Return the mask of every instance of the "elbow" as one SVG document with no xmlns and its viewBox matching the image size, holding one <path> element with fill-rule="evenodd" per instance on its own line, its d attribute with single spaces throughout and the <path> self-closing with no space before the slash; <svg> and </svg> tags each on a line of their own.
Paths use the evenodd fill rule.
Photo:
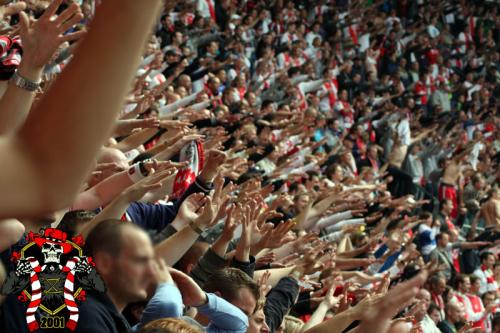
<svg viewBox="0 0 500 333">
<path fill-rule="evenodd" d="M 170 317 L 177 318 L 181 317 L 183 313 L 182 309 L 182 305 L 175 302 L 165 302 L 160 309 L 160 317 Z"/>
<path fill-rule="evenodd" d="M 143 325 L 160 318 L 178 318 L 182 316 L 182 306 L 173 301 L 163 300 L 165 301 L 157 302 L 151 306 L 155 309 L 152 311 L 150 311 L 146 308 L 141 321 Z"/>
</svg>

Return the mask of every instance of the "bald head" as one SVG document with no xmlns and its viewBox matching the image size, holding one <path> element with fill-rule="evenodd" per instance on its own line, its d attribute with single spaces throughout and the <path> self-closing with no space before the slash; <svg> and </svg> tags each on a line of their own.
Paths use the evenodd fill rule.
<svg viewBox="0 0 500 333">
<path fill-rule="evenodd" d="M 398 321 L 392 325 L 391 326 L 388 333 L 409 333 L 411 332 L 412 324 L 407 322 L 402 321 Z"/>
<path fill-rule="evenodd" d="M 124 153 L 121 151 L 117 149 L 113 148 L 103 147 L 101 150 L 97 163 L 113 163 L 117 164 L 118 167 L 125 169 L 127 169 L 129 165 L 128 160 Z"/>
</svg>

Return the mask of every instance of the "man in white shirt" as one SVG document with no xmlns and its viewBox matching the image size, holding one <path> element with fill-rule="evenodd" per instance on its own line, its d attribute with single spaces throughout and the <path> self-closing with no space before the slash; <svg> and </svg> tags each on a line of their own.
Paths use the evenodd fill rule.
<svg viewBox="0 0 500 333">
<path fill-rule="evenodd" d="M 481 283 L 479 292 L 480 296 L 488 291 L 498 291 L 498 286 L 494 278 L 493 273 L 493 267 L 495 263 L 495 255 L 490 252 L 483 252 L 481 255 L 481 266 L 475 270 L 473 274 L 479 278 Z"/>
<path fill-rule="evenodd" d="M 427 313 L 429 307 L 431 303 L 431 294 L 425 289 L 421 289 L 418 293 L 416 297 L 421 302 L 415 306 L 420 307 L 415 314 L 415 318 L 416 322 L 420 325 L 421 331 L 423 333 L 440 333 L 440 330 L 436 326 L 434 322 Z"/>
</svg>

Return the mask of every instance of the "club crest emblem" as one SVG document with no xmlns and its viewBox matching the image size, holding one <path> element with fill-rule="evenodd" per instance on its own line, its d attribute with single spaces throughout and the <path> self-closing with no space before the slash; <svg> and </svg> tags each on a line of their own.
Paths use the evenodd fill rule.
<svg viewBox="0 0 500 333">
<path fill-rule="evenodd" d="M 12 253 L 11 259 L 15 264 L 15 270 L 11 271 L 1 289 L 1 293 L 5 295 L 10 294 L 18 295 L 19 300 L 27 304 L 26 313 L 26 320 L 30 333 L 40 329 L 68 329 L 73 332 L 78 325 L 79 312 L 78 305 L 85 301 L 86 291 L 92 290 L 101 292 L 105 292 L 105 285 L 95 269 L 95 265 L 91 257 L 84 256 L 82 248 L 85 243 L 81 235 L 67 240 L 67 234 L 60 230 L 52 228 L 46 228 L 37 233 L 30 232 L 27 236 L 28 244 L 23 247 L 21 251 Z"/>
</svg>

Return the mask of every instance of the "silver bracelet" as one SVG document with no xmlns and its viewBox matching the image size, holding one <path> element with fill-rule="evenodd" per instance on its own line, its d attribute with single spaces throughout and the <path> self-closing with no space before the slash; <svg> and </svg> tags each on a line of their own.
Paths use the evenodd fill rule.
<svg viewBox="0 0 500 333">
<path fill-rule="evenodd" d="M 41 81 L 37 82 L 34 82 L 23 77 L 19 74 L 17 70 L 16 70 L 10 80 L 18 87 L 25 90 L 30 92 L 34 92 L 39 89 L 41 85 Z"/>
</svg>

